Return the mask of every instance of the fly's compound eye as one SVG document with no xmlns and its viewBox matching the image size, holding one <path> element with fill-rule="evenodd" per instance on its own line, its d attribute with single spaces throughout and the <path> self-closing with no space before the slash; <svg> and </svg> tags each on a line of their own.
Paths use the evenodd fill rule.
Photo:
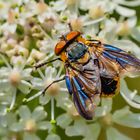
<svg viewBox="0 0 140 140">
<path fill-rule="evenodd" d="M 79 36 L 81 33 L 77 31 L 73 31 L 71 32 L 66 35 L 66 39 L 69 41 Z"/>
<path fill-rule="evenodd" d="M 66 46 L 70 46 L 69 45 L 71 42 L 72 41 L 81 34 L 81 33 L 77 31 L 73 31 L 67 34 L 68 35 L 62 36 L 60 39 L 62 40 L 56 44 L 55 49 L 55 54 L 58 55 L 63 51 Z"/>
<path fill-rule="evenodd" d="M 59 55 L 64 48 L 66 44 L 66 42 L 65 41 L 61 41 L 57 43 L 55 47 L 55 54 L 58 55 Z"/>
</svg>

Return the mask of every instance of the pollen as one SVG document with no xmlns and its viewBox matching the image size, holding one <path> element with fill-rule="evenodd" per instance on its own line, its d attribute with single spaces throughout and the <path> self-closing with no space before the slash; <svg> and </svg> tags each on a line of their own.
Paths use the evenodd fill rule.
<svg viewBox="0 0 140 140">
<path fill-rule="evenodd" d="M 49 87 L 47 91 L 47 95 L 48 94 L 52 96 L 56 96 L 60 90 L 59 91 L 60 87 L 58 83 L 55 83 Z M 45 87 L 47 87 L 51 82 L 52 84 L 52 80 L 47 80 L 46 84 L 45 82 Z"/>
<path fill-rule="evenodd" d="M 32 119 L 30 119 L 26 121 L 25 126 L 25 131 L 30 132 L 35 132 L 36 130 L 36 122 Z"/>
<path fill-rule="evenodd" d="M 118 31 L 117 29 L 117 34 L 121 36 L 126 36 L 130 34 L 131 30 L 131 28 L 129 26 L 127 21 L 124 22 L 119 24 Z"/>
<path fill-rule="evenodd" d="M 81 20 L 77 18 L 78 19 L 75 19 L 71 20 L 71 25 L 73 30 L 76 31 L 81 31 L 83 26 L 83 24 Z"/>
<path fill-rule="evenodd" d="M 21 76 L 19 72 L 20 71 L 14 70 L 10 73 L 9 78 L 9 80 L 12 85 L 16 87 L 20 82 L 21 80 Z"/>
<path fill-rule="evenodd" d="M 105 11 L 102 6 L 98 6 L 96 7 L 91 7 L 89 10 L 89 17 L 93 19 L 96 19 L 101 17 L 104 16 L 105 12 Z"/>
</svg>

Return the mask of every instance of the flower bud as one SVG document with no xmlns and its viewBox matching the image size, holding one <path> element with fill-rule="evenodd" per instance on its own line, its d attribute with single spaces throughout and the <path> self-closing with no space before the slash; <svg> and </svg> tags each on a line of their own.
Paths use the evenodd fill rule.
<svg viewBox="0 0 140 140">
<path fill-rule="evenodd" d="M 28 57 L 29 53 L 28 49 L 27 49 L 23 47 L 19 47 L 18 49 L 18 53 L 23 56 L 27 58 Z"/>
<path fill-rule="evenodd" d="M 25 59 L 21 56 L 11 56 L 11 61 L 10 59 L 11 63 L 11 64 L 16 65 L 20 65 L 20 66 L 25 64 Z"/>
<path fill-rule="evenodd" d="M 70 22 L 73 30 L 80 31 L 82 30 L 83 24 L 81 20 L 77 18 L 77 19 L 70 20 L 72 21 Z"/>
<path fill-rule="evenodd" d="M 41 37 L 42 39 L 44 35 L 40 29 L 41 28 L 37 25 L 36 25 L 31 28 L 31 32 L 32 36 L 40 39 Z"/>
<path fill-rule="evenodd" d="M 105 11 L 102 6 L 98 6 L 96 7 L 91 7 L 89 10 L 89 17 L 93 19 L 97 19 L 103 16 L 104 16 L 105 12 Z"/>
<path fill-rule="evenodd" d="M 37 3 L 37 9 L 39 14 L 40 12 L 40 14 L 46 11 L 48 8 L 47 4 L 43 2 L 45 1 L 41 0 L 39 0 L 41 1 Z"/>
<path fill-rule="evenodd" d="M 14 38 L 9 38 L 7 41 L 7 42 L 8 45 L 12 46 L 13 49 L 14 47 L 17 43 L 17 40 L 13 39 Z"/>
<path fill-rule="evenodd" d="M 30 43 L 30 38 L 27 36 L 25 36 L 23 41 L 21 43 L 22 46 L 28 49 L 29 49 Z"/>
<path fill-rule="evenodd" d="M 42 24 L 43 29 L 48 32 L 49 32 L 53 29 L 56 22 L 57 21 L 53 18 L 46 18 L 44 22 Z"/>
<path fill-rule="evenodd" d="M 45 56 L 45 54 L 37 50 L 33 49 L 30 54 L 30 58 L 31 57 L 36 60 L 38 61 L 43 59 Z"/>
</svg>

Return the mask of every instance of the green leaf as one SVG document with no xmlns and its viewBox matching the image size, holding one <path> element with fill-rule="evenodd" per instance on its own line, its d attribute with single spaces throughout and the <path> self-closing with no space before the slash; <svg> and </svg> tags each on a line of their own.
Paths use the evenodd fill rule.
<svg viewBox="0 0 140 140">
<path fill-rule="evenodd" d="M 17 24 L 16 33 L 21 36 L 22 35 L 24 34 L 24 30 L 23 26 L 22 26 L 19 24 Z"/>
</svg>

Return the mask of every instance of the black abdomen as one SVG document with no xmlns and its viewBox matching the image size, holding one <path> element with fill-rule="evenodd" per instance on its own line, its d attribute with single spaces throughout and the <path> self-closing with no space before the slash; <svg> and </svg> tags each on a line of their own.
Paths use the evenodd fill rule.
<svg viewBox="0 0 140 140">
<path fill-rule="evenodd" d="M 101 77 L 101 81 L 102 93 L 103 96 L 111 96 L 115 95 L 116 91 L 118 88 L 118 83 L 119 81 L 115 79 L 111 78 Z"/>
</svg>

